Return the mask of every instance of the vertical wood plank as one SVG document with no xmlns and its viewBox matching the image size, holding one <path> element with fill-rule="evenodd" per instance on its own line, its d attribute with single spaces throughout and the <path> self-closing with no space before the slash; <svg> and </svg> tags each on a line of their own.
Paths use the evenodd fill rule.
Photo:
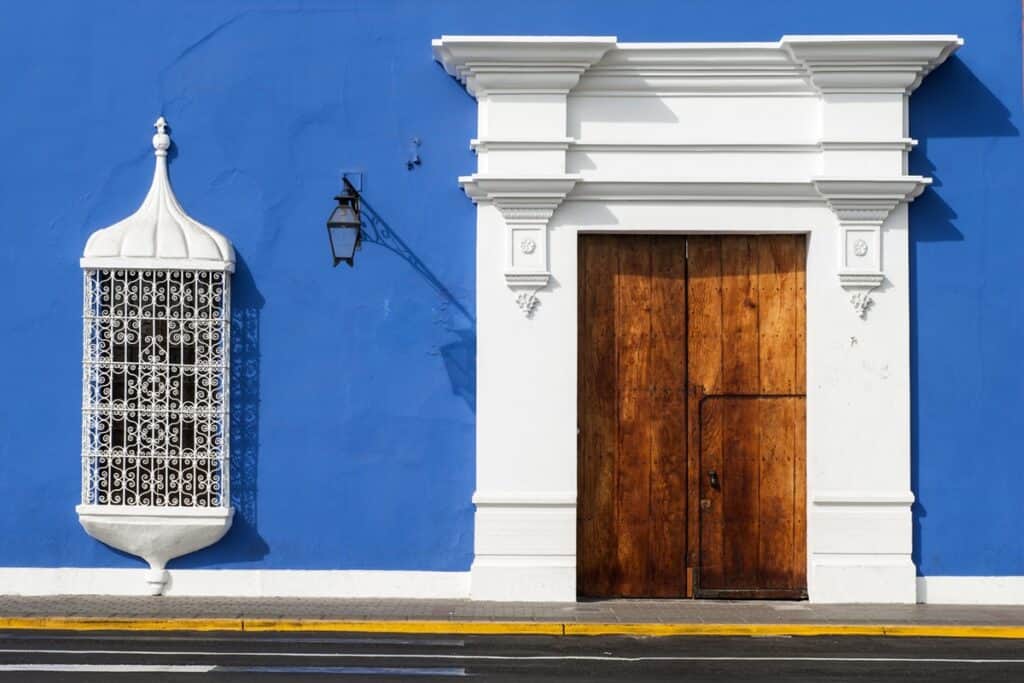
<svg viewBox="0 0 1024 683">
<path fill-rule="evenodd" d="M 765 394 L 787 394 L 796 391 L 798 370 L 797 331 L 798 308 L 795 304 L 797 288 L 797 266 L 798 262 L 797 243 L 792 236 L 761 236 L 756 239 L 756 264 L 758 300 L 758 342 L 759 392 Z"/>
<path fill-rule="evenodd" d="M 705 490 L 707 463 L 702 462 L 703 452 L 713 447 L 715 453 L 720 453 L 721 428 L 706 433 L 701 422 L 705 419 L 711 420 L 714 428 L 715 414 L 705 418 L 700 414 L 702 396 L 720 393 L 722 364 L 721 238 L 712 236 L 687 238 L 687 375 L 688 473 L 687 477 L 688 527 L 687 565 L 697 569 L 697 585 L 704 585 L 706 571 L 721 571 L 721 533 L 704 527 L 703 516 L 707 512 L 700 508 L 700 501 L 707 498 Z"/>
<path fill-rule="evenodd" d="M 796 520 L 794 515 L 795 485 L 795 460 L 794 443 L 796 404 L 801 398 L 765 398 L 756 399 L 760 406 L 760 467 L 759 498 L 756 502 L 759 521 L 758 556 L 759 579 L 757 587 L 761 589 L 792 589 L 795 574 L 793 564 Z"/>
<path fill-rule="evenodd" d="M 803 235 L 795 235 L 791 237 L 795 243 L 796 263 L 796 287 L 791 304 L 796 312 L 794 335 L 796 362 L 795 382 L 793 393 L 802 394 L 806 393 L 806 275 L 807 237 Z"/>
<path fill-rule="evenodd" d="M 579 375 L 578 410 L 580 434 L 578 469 L 577 538 L 577 562 L 578 590 L 581 595 L 609 595 L 613 582 L 612 570 L 616 554 L 614 503 L 617 433 L 615 320 L 617 259 L 615 238 L 608 236 L 582 235 L 579 244 L 579 290 L 578 363 Z"/>
<path fill-rule="evenodd" d="M 759 478 L 759 406 L 756 401 L 723 399 L 723 438 L 721 480 L 721 508 L 727 527 L 723 535 L 723 561 L 725 578 L 730 588 L 755 588 L 758 580 L 758 545 L 759 527 L 758 508 Z M 759 368 L 758 335 L 759 301 L 757 265 L 757 236 L 731 236 L 722 238 L 722 393 L 726 395 L 754 394 L 759 390 Z"/>
<path fill-rule="evenodd" d="M 653 387 L 650 417 L 652 433 L 650 486 L 649 595 L 653 597 L 677 597 L 685 591 L 687 445 L 686 440 L 686 241 L 680 237 L 652 238 L 651 321 L 650 381 Z"/>
<path fill-rule="evenodd" d="M 699 566 L 697 572 L 697 582 L 701 589 L 721 590 L 728 587 L 725 571 L 724 545 L 724 511 L 722 497 L 719 490 L 712 488 L 708 473 L 714 471 L 721 476 L 723 469 L 722 459 L 723 439 L 723 401 L 711 398 L 699 403 L 699 467 L 701 475 L 698 481 L 697 495 L 703 503 L 699 510 L 700 519 L 699 534 Z"/>
<path fill-rule="evenodd" d="M 723 532 L 723 560 L 725 579 L 731 589 L 753 589 L 758 587 L 759 573 L 759 541 L 760 525 L 758 500 L 760 487 L 759 474 L 760 407 L 758 400 L 742 399 L 720 399 L 723 416 L 723 432 L 722 465 L 719 475 L 721 482 L 721 507 L 725 525 Z"/>
<path fill-rule="evenodd" d="M 757 393 L 759 389 L 758 314 L 758 284 L 756 251 L 758 238 L 751 236 L 721 237 L 722 247 L 721 307 L 722 327 L 722 394 L 746 394 Z"/>
<path fill-rule="evenodd" d="M 650 362 L 651 328 L 651 243 L 649 238 L 631 238 L 623 240 L 618 250 L 618 267 L 616 293 L 616 327 L 618 403 L 618 435 L 616 504 L 617 567 L 621 573 L 619 591 L 622 596 L 644 596 L 648 580 L 651 460 L 652 440 L 650 414 L 652 409 Z"/>
<path fill-rule="evenodd" d="M 791 586 L 798 591 L 806 591 L 807 583 L 807 534 L 806 513 L 807 509 L 806 488 L 806 398 L 799 398 L 794 405 L 794 420 L 793 441 L 794 463 L 793 536 L 793 556 L 791 563 L 793 570 Z"/>
</svg>

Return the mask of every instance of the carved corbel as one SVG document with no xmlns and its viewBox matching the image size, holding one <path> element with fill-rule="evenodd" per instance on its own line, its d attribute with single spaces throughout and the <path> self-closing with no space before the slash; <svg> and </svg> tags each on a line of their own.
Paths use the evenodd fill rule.
<svg viewBox="0 0 1024 683">
<path fill-rule="evenodd" d="M 883 268 L 881 227 L 892 211 L 902 202 L 910 202 L 930 184 L 931 179 L 918 176 L 905 176 L 892 179 L 854 179 L 820 178 L 813 181 L 816 188 L 838 219 L 840 229 L 838 278 L 841 286 L 850 293 L 850 301 L 858 315 L 863 319 L 874 304 L 872 292 L 886 280 Z"/>
<path fill-rule="evenodd" d="M 551 217 L 580 178 L 568 175 L 545 177 L 496 177 L 477 174 L 460 180 L 467 194 L 477 202 L 490 201 L 502 215 L 505 233 L 505 249 L 504 276 L 507 284 L 515 295 L 515 301 L 527 318 L 531 318 L 540 302 L 537 294 L 548 285 L 550 278 L 548 254 L 548 227 Z"/>
</svg>

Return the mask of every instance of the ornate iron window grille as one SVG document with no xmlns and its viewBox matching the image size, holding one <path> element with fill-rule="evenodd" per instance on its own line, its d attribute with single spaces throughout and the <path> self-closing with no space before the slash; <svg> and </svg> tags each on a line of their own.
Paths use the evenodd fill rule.
<svg viewBox="0 0 1024 683">
<path fill-rule="evenodd" d="M 116 269 L 85 269 L 82 503 L 95 505 L 211 507 L 226 506 L 229 500 L 229 424 L 230 274 L 209 270 Z"/>
</svg>

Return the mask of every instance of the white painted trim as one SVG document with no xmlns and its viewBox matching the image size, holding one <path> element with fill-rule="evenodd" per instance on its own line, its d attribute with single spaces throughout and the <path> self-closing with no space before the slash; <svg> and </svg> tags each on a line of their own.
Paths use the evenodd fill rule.
<svg viewBox="0 0 1024 683">
<path fill-rule="evenodd" d="M 997 605 L 1024 605 L 1024 576 L 929 576 L 916 578 L 918 602 L 932 604 Z"/>
<path fill-rule="evenodd" d="M 164 595 L 178 596 L 344 598 L 464 599 L 469 597 L 470 572 L 337 570 L 229 570 L 171 569 Z M 143 581 L 144 569 L 66 568 L 31 568 L 0 568 L 0 595 L 146 595 Z"/>
<path fill-rule="evenodd" d="M 872 491 L 840 491 L 821 491 L 813 495 L 812 500 L 813 504 L 818 505 L 910 505 L 916 500 L 914 494 L 910 491 L 887 493 Z"/>
<path fill-rule="evenodd" d="M 163 257 L 82 257 L 80 261 L 80 267 L 84 269 L 111 269 L 156 270 L 205 270 L 235 272 L 235 262 L 210 259 L 188 258 L 180 258 L 173 261 Z"/>
<path fill-rule="evenodd" d="M 526 491 L 478 491 L 472 495 L 472 502 L 478 506 L 497 506 L 520 505 L 543 506 L 575 506 L 577 497 L 575 491 L 542 492 Z"/>
</svg>

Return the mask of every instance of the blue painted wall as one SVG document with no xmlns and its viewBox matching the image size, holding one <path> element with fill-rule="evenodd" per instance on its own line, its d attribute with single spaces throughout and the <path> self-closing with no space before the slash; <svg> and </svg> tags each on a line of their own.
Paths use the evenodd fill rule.
<svg viewBox="0 0 1024 683">
<path fill-rule="evenodd" d="M 235 281 L 234 492 L 239 515 L 226 541 L 171 565 L 181 567 L 341 568 L 466 570 L 471 560 L 474 463 L 474 211 L 454 180 L 475 166 L 466 144 L 475 132 L 475 103 L 430 59 L 429 40 L 444 33 L 600 34 L 631 41 L 775 40 L 785 33 L 960 33 L 968 42 L 958 56 L 927 79 L 912 101 L 912 134 L 922 142 L 912 156 L 912 171 L 934 175 L 937 184 L 911 206 L 913 273 L 913 447 L 916 561 L 924 575 L 1024 574 L 1024 523 L 1019 492 L 1024 489 L 1024 306 L 1022 196 L 1020 2 L 1010 1 L 861 0 L 855 3 L 719 0 L 604 2 L 470 0 L 93 2 L 40 0 L 5 7 L 0 30 L 0 229 L 4 239 L 0 265 L 8 292 L 0 326 L 0 355 L 6 362 L 0 402 L 0 564 L 7 566 L 139 566 L 84 535 L 72 510 L 79 496 L 80 278 L 77 260 L 88 234 L 134 210 L 146 191 L 152 163 L 148 125 L 160 112 L 169 118 L 177 147 L 170 170 L 180 199 L 190 214 L 228 234 L 239 251 L 239 271 Z M 331 269 L 323 224 L 342 168 L 365 171 L 365 201 L 380 231 L 358 255 L 356 267 Z M 407 171 L 410 137 L 421 138 L 423 165 Z"/>
</svg>

